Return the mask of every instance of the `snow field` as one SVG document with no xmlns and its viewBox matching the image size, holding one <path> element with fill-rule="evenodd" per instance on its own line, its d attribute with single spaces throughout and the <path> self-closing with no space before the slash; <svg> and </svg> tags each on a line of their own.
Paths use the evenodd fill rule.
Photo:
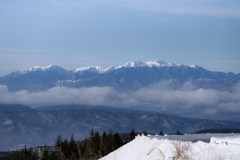
<svg viewBox="0 0 240 160">
<path fill-rule="evenodd" d="M 103 160 L 162 160 L 184 159 L 197 160 L 240 160 L 240 138 L 239 134 L 196 134 L 195 138 L 205 139 L 211 135 L 216 135 L 216 137 L 212 137 L 210 143 L 206 143 L 198 140 L 195 144 L 190 141 L 181 141 L 183 140 L 187 140 L 189 139 L 194 140 L 194 135 L 184 135 L 176 136 L 178 135 L 156 136 L 136 136 L 134 140 L 123 146 L 115 151 L 104 157 L 100 159 Z"/>
</svg>

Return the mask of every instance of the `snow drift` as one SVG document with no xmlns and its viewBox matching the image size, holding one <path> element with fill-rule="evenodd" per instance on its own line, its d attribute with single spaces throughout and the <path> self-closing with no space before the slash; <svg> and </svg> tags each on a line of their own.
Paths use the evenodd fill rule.
<svg viewBox="0 0 240 160">
<path fill-rule="evenodd" d="M 198 135 L 194 135 L 172 136 L 138 136 L 132 141 L 113 152 L 106 156 L 100 159 L 103 160 L 133 160 L 137 159 L 142 160 L 149 160 L 149 159 L 153 160 L 162 159 L 166 160 L 179 159 L 189 159 L 200 160 L 205 159 L 217 160 L 221 159 L 228 160 L 238 160 L 240 157 L 240 134 L 200 134 Z M 209 144 L 201 141 L 194 143 L 190 141 L 185 141 L 187 140 L 206 139 L 212 137 Z"/>
</svg>

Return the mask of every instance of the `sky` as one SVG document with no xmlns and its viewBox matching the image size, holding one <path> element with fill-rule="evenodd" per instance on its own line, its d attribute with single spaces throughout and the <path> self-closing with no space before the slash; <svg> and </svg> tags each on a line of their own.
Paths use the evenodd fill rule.
<svg viewBox="0 0 240 160">
<path fill-rule="evenodd" d="M 154 61 L 161 60 L 169 63 L 184 64 L 188 65 L 195 64 L 212 71 L 216 71 L 240 73 L 240 0 L 130 0 L 67 0 L 0 0 L 0 76 L 6 75 L 14 71 L 35 66 L 47 66 L 51 64 L 60 66 L 68 70 L 75 68 L 97 65 L 106 68 L 110 66 L 119 66 L 131 61 Z"/>
</svg>

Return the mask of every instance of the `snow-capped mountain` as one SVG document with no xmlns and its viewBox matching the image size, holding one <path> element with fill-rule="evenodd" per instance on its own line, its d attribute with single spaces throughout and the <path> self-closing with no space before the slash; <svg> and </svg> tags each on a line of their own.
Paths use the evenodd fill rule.
<svg viewBox="0 0 240 160">
<path fill-rule="evenodd" d="M 183 65 L 171 63 L 167 63 L 162 61 L 152 61 L 146 62 L 141 61 L 137 62 L 130 62 L 118 67 L 101 68 L 100 66 L 95 66 L 76 68 L 68 71 L 58 66 L 52 65 L 44 67 L 40 67 L 38 66 L 14 72 L 0 78 L 0 85 L 6 85 L 10 91 L 17 91 L 25 89 L 30 91 L 34 91 L 46 90 L 56 86 L 62 86 L 74 88 L 98 86 L 98 87 L 109 86 L 113 87 L 117 90 L 122 91 L 133 90 L 137 90 L 143 87 L 147 87 L 153 83 L 156 83 L 162 80 L 167 80 L 172 79 L 176 81 L 176 85 L 179 84 L 179 85 L 189 81 L 199 88 L 230 89 L 232 85 L 238 83 L 240 80 L 240 74 L 217 72 L 209 71 L 199 66 L 193 65 Z"/>
<path fill-rule="evenodd" d="M 35 66 L 31 68 L 26 68 L 21 70 L 20 72 L 24 74 L 30 72 L 34 72 L 38 70 L 45 71 L 50 69 L 54 67 L 53 65 L 48 65 L 50 66 L 43 67 L 39 66 Z"/>
<path fill-rule="evenodd" d="M 30 68 L 25 68 L 11 73 L 5 76 L 2 77 L 6 77 L 11 78 L 15 77 L 22 76 L 26 74 L 32 74 L 41 73 L 45 72 L 45 73 L 49 72 L 53 72 L 61 75 L 62 74 L 68 74 L 66 70 L 58 66 L 54 65 L 51 65 L 43 67 L 39 66 L 35 66 Z"/>
<path fill-rule="evenodd" d="M 133 67 L 131 68 L 144 67 L 162 67 L 181 66 L 186 66 L 188 65 L 183 65 L 171 63 L 167 63 L 163 61 L 150 61 L 146 62 L 140 61 L 136 61 L 132 62 L 129 62 L 123 65 L 117 66 L 119 67 L 110 66 L 106 68 L 102 68 L 101 66 L 92 66 L 76 68 L 71 69 L 70 72 L 74 72 L 74 73 L 78 72 L 82 72 L 87 71 L 93 73 L 97 73 L 99 74 L 109 72 L 122 68 L 128 68 Z M 55 70 L 55 71 L 59 70 L 63 70 L 64 69 L 60 67 L 55 65 L 51 65 L 43 67 L 41 66 L 34 66 L 30 68 L 25 68 L 18 71 L 13 72 L 12 74 L 26 74 L 31 72 L 42 71 L 51 71 Z M 196 68 L 196 65 L 193 64 L 188 67 Z"/>
<path fill-rule="evenodd" d="M 108 86 L 113 87 L 117 90 L 122 91 L 133 90 L 137 90 L 143 87 L 146 87 L 154 83 L 156 83 L 162 80 L 167 80 L 172 79 L 176 81 L 177 86 L 189 81 L 199 88 L 229 89 L 233 85 L 240 82 L 240 74 L 217 72 L 209 71 L 199 66 L 193 65 L 183 65 L 171 63 L 167 63 L 162 61 L 152 61 L 146 62 L 140 61 L 138 62 L 130 62 L 118 67 L 101 68 L 100 66 L 95 66 L 76 68 L 69 71 L 57 66 L 52 65 L 45 67 L 34 67 L 14 72 L 0 78 L 0 85 L 6 85 L 10 91 L 17 91 L 25 89 L 31 91 L 35 91 L 46 90 L 56 86 L 62 86 L 74 88 L 98 86 L 99 87 Z"/>
<path fill-rule="evenodd" d="M 16 73 L 17 74 L 25 74 L 33 72 L 50 71 L 61 72 L 63 71 L 62 68 L 55 65 L 51 65 L 43 67 L 41 66 L 36 66 L 29 68 L 25 68 L 18 71 L 13 72 L 12 74 Z"/>
</svg>

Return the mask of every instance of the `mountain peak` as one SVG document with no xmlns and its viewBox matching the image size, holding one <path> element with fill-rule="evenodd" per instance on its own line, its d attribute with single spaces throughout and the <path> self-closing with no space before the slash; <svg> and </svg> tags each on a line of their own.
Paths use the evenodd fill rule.
<svg viewBox="0 0 240 160">
<path fill-rule="evenodd" d="M 121 66 L 116 67 L 116 69 L 123 68 L 135 67 L 133 68 L 138 67 L 145 67 L 143 66 L 152 67 L 156 67 L 171 66 L 180 66 L 178 63 L 177 65 L 173 63 L 167 63 L 163 61 L 150 61 L 146 62 L 140 61 L 135 61 L 133 62 L 129 62 Z"/>
<path fill-rule="evenodd" d="M 88 67 L 74 68 L 70 71 L 76 72 L 80 72 L 88 70 L 92 72 L 97 73 L 101 72 L 102 68 L 99 66 L 88 66 Z"/>
<path fill-rule="evenodd" d="M 189 66 L 192 68 L 196 68 L 197 66 L 193 64 Z"/>
<path fill-rule="evenodd" d="M 35 66 L 29 69 L 32 70 L 30 69 L 38 70 L 36 69 L 46 70 L 52 67 L 54 67 L 54 65 L 51 65 L 43 67 L 41 66 Z"/>
<path fill-rule="evenodd" d="M 41 66 L 34 66 L 30 68 L 25 68 L 19 71 L 16 72 L 21 72 L 19 73 L 23 74 L 31 72 L 40 71 L 45 71 L 56 68 L 61 68 L 61 67 L 54 65 L 51 65 L 43 67 Z"/>
<path fill-rule="evenodd" d="M 105 73 L 111 71 L 115 69 L 115 67 L 111 66 L 107 68 L 105 68 L 105 69 L 99 66 L 90 66 L 88 67 L 74 68 L 70 71 L 74 72 L 78 72 L 89 71 L 93 73 L 100 73 L 98 74 L 102 73 Z"/>
</svg>

